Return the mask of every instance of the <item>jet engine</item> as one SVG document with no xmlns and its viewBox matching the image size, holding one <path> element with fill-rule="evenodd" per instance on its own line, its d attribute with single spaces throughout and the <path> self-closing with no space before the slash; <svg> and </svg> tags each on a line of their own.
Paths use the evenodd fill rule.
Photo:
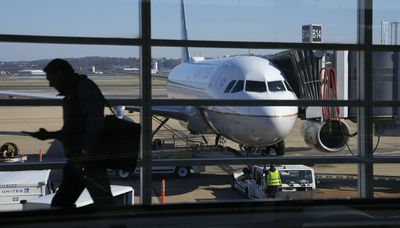
<svg viewBox="0 0 400 228">
<path fill-rule="evenodd" d="M 187 122 L 180 121 L 181 125 L 182 125 L 188 129 L 193 133 L 198 134 L 211 134 L 215 133 L 211 128 L 209 124 L 205 121 L 200 110 L 195 107 L 191 106 L 187 106 L 186 108 L 185 106 L 185 113 L 187 118 Z"/>
<path fill-rule="evenodd" d="M 304 121 L 301 127 L 301 133 L 306 143 L 312 148 L 319 150 L 323 152 L 336 152 L 340 151 L 344 149 L 349 139 L 350 130 L 348 125 L 344 121 L 340 120 L 332 120 L 328 121 L 321 122 L 311 121 Z"/>
</svg>

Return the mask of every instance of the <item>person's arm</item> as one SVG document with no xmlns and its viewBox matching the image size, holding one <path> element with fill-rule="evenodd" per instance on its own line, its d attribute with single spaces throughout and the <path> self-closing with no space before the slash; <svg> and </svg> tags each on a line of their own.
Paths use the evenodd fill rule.
<svg viewBox="0 0 400 228">
<path fill-rule="evenodd" d="M 97 86 L 92 81 L 88 80 L 84 80 L 79 84 L 78 91 L 78 96 L 81 109 L 82 113 L 86 118 L 86 129 L 83 141 L 84 141 L 84 150 L 90 154 L 97 143 L 98 143 L 104 128 L 104 101 L 101 92 Z"/>
</svg>

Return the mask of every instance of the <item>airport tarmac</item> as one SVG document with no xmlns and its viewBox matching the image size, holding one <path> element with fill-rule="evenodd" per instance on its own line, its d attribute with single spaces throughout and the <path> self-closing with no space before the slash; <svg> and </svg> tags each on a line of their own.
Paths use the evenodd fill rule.
<svg viewBox="0 0 400 228">
<path fill-rule="evenodd" d="M 181 179 L 169 174 L 165 175 L 158 174 L 154 175 L 153 186 L 154 202 L 157 203 L 161 194 L 161 179 L 166 178 L 167 187 L 166 188 L 166 203 L 199 202 L 221 200 L 246 200 L 242 195 L 237 192 L 230 189 L 230 176 L 232 172 L 241 170 L 245 166 L 236 165 L 232 166 L 224 165 L 219 166 L 207 166 L 205 173 L 192 175 L 185 179 Z M 33 131 L 41 127 L 44 127 L 50 130 L 58 130 L 61 126 L 61 109 L 58 107 L 0 107 L 0 121 L 1 131 L 23 131 L 21 130 Z M 336 180 L 329 179 L 325 180 L 318 180 L 316 193 L 314 197 L 319 199 L 344 198 L 357 198 L 357 180 L 353 178 L 357 173 L 357 165 L 351 164 L 315 164 L 313 167 L 317 174 L 333 175 L 340 174 L 348 174 L 352 175 L 352 179 L 346 176 Z M 9 142 L 14 142 L 19 146 L 21 154 L 25 154 L 29 156 L 31 160 L 39 159 L 39 152 L 42 151 L 44 161 L 49 161 L 62 158 L 62 148 L 59 142 L 53 143 L 50 141 L 41 141 L 29 137 L 19 136 L 0 136 L 0 143 Z M 298 120 L 292 132 L 286 140 L 287 152 L 287 156 L 297 156 L 308 155 L 323 156 L 327 154 L 312 150 L 305 144 L 299 133 L 299 127 L 302 121 Z M 399 182 L 391 181 L 390 184 L 384 183 L 377 187 L 376 197 L 396 197 L 400 196 L 400 189 Z M 134 178 L 130 178 L 126 181 L 121 180 L 113 173 L 110 174 L 113 184 L 129 185 L 134 187 L 136 196 L 135 201 L 139 203 L 140 188 L 138 175 Z M 399 168 L 399 164 L 387 164 L 383 165 L 375 165 L 375 175 L 398 176 L 400 174 L 391 172 Z M 172 127 L 181 131 L 188 133 L 177 121 L 172 121 L 167 123 Z M 162 129 L 156 137 L 168 139 L 167 138 L 171 137 L 171 133 Z M 55 183 L 59 182 L 60 172 L 54 171 L 52 177 Z M 392 150 L 383 148 L 381 154 L 389 153 L 390 155 L 397 154 Z M 214 154 L 214 156 L 221 157 L 234 157 L 234 154 L 225 154 Z M 226 144 L 234 148 L 238 146 L 228 140 Z M 214 136 L 207 137 L 208 142 L 214 142 Z M 390 143 L 382 143 L 381 145 L 391 146 Z M 346 150 L 343 154 L 349 154 Z M 395 140 L 390 142 L 396 144 Z M 137 113 L 134 118 L 137 120 Z"/>
<path fill-rule="evenodd" d="M 222 166 L 208 166 L 205 173 L 192 175 L 185 179 L 181 179 L 171 175 L 154 175 L 153 186 L 154 202 L 157 202 L 160 192 L 162 178 L 166 178 L 166 203 L 194 202 L 202 202 L 220 200 L 245 200 L 243 196 L 237 192 L 230 189 L 230 176 L 233 171 L 241 170 L 243 166 L 236 165 L 232 166 L 224 165 Z M 62 125 L 62 113 L 60 107 L 0 107 L 0 131 L 35 131 L 41 127 L 51 130 L 59 130 Z M 315 164 L 313 167 L 317 174 L 324 174 L 331 175 L 340 174 L 349 175 L 351 178 L 345 176 L 340 179 L 334 179 L 318 180 L 315 198 L 321 199 L 342 198 L 357 198 L 357 181 L 354 177 L 357 173 L 357 164 Z M 0 135 L 0 144 L 7 142 L 13 142 L 17 144 L 21 153 L 29 156 L 31 161 L 39 158 L 39 153 L 42 152 L 44 161 L 62 158 L 62 148 L 60 143 L 49 141 L 41 141 L 25 136 L 8 136 Z M 289 136 L 285 139 L 286 145 L 286 156 L 326 156 L 327 154 L 313 150 L 306 145 L 300 133 L 301 120 L 298 120 Z M 375 154 L 383 156 L 388 155 L 393 156 L 400 155 L 400 141 L 395 137 L 382 137 Z M 375 189 L 375 197 L 400 197 L 399 181 L 384 182 L 380 181 Z M 379 164 L 374 166 L 374 175 L 389 176 L 400 176 L 395 170 L 399 169 L 400 164 Z M 140 189 L 138 177 L 130 178 L 126 181 L 121 180 L 111 172 L 111 177 L 113 184 L 121 184 L 133 186 L 135 190 L 135 201 L 137 204 Z M 105 94 L 114 98 L 125 96 L 127 87 L 121 87 L 104 86 Z M 52 91 L 45 85 L 19 87 L 11 84 L 9 88 L 24 90 L 35 90 L 35 92 L 47 92 Z M 152 95 L 156 97 L 164 97 L 165 90 L 160 84 Z M 173 128 L 188 133 L 178 122 L 172 120 L 167 123 Z M 162 129 L 156 137 L 168 139 L 173 135 L 169 132 Z M 349 140 L 349 147 L 354 154 L 357 148 L 356 137 Z M 352 156 L 351 152 L 347 149 L 341 152 L 327 155 L 339 155 Z M 60 177 L 59 173 L 55 171 L 53 176 L 55 184 Z M 239 146 L 227 140 L 226 145 L 236 148 Z M 356 132 L 356 124 L 348 122 L 352 130 Z M 214 136 L 206 137 L 209 143 L 214 143 Z M 137 121 L 138 113 L 128 114 Z M 158 126 L 154 121 L 153 130 Z M 374 137 L 375 143 L 378 137 Z M 133 98 L 136 94 L 131 94 Z"/>
</svg>

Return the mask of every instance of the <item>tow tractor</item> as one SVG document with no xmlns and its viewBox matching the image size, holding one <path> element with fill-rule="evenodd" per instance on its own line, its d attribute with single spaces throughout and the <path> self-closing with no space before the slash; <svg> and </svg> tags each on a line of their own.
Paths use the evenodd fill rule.
<svg viewBox="0 0 400 228">
<path fill-rule="evenodd" d="M 303 165 L 282 165 L 276 167 L 280 174 L 282 185 L 277 195 L 277 198 L 284 199 L 308 199 L 312 198 L 313 192 L 316 189 L 315 176 L 313 168 Z M 243 172 L 236 172 L 232 174 L 231 185 L 232 189 L 237 190 L 244 194 L 245 197 L 249 199 L 262 199 L 266 198 L 265 190 L 266 188 L 265 178 L 266 168 L 254 165 L 243 168 Z"/>
</svg>

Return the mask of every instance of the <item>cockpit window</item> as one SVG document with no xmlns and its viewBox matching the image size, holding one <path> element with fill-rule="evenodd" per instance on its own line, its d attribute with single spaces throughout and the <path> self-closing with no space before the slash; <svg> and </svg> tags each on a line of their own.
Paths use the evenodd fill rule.
<svg viewBox="0 0 400 228">
<path fill-rule="evenodd" d="M 229 92 L 233 86 L 235 84 L 236 80 L 234 80 L 230 82 L 226 88 L 224 92 L 225 93 L 229 93 Z"/>
<path fill-rule="evenodd" d="M 286 87 L 288 91 L 293 92 L 295 92 L 293 90 L 287 81 L 285 80 L 284 82 Z"/>
<path fill-rule="evenodd" d="M 253 81 L 247 80 L 246 83 L 245 89 L 246 91 L 255 92 L 266 92 L 266 85 L 265 81 Z"/>
<path fill-rule="evenodd" d="M 243 91 L 244 87 L 244 81 L 242 80 L 238 80 L 236 84 L 232 90 L 231 93 L 234 93 Z"/>
<path fill-rule="evenodd" d="M 286 91 L 286 90 L 282 81 L 270 81 L 272 82 L 268 82 L 268 88 L 270 92 L 285 91 Z"/>
</svg>

